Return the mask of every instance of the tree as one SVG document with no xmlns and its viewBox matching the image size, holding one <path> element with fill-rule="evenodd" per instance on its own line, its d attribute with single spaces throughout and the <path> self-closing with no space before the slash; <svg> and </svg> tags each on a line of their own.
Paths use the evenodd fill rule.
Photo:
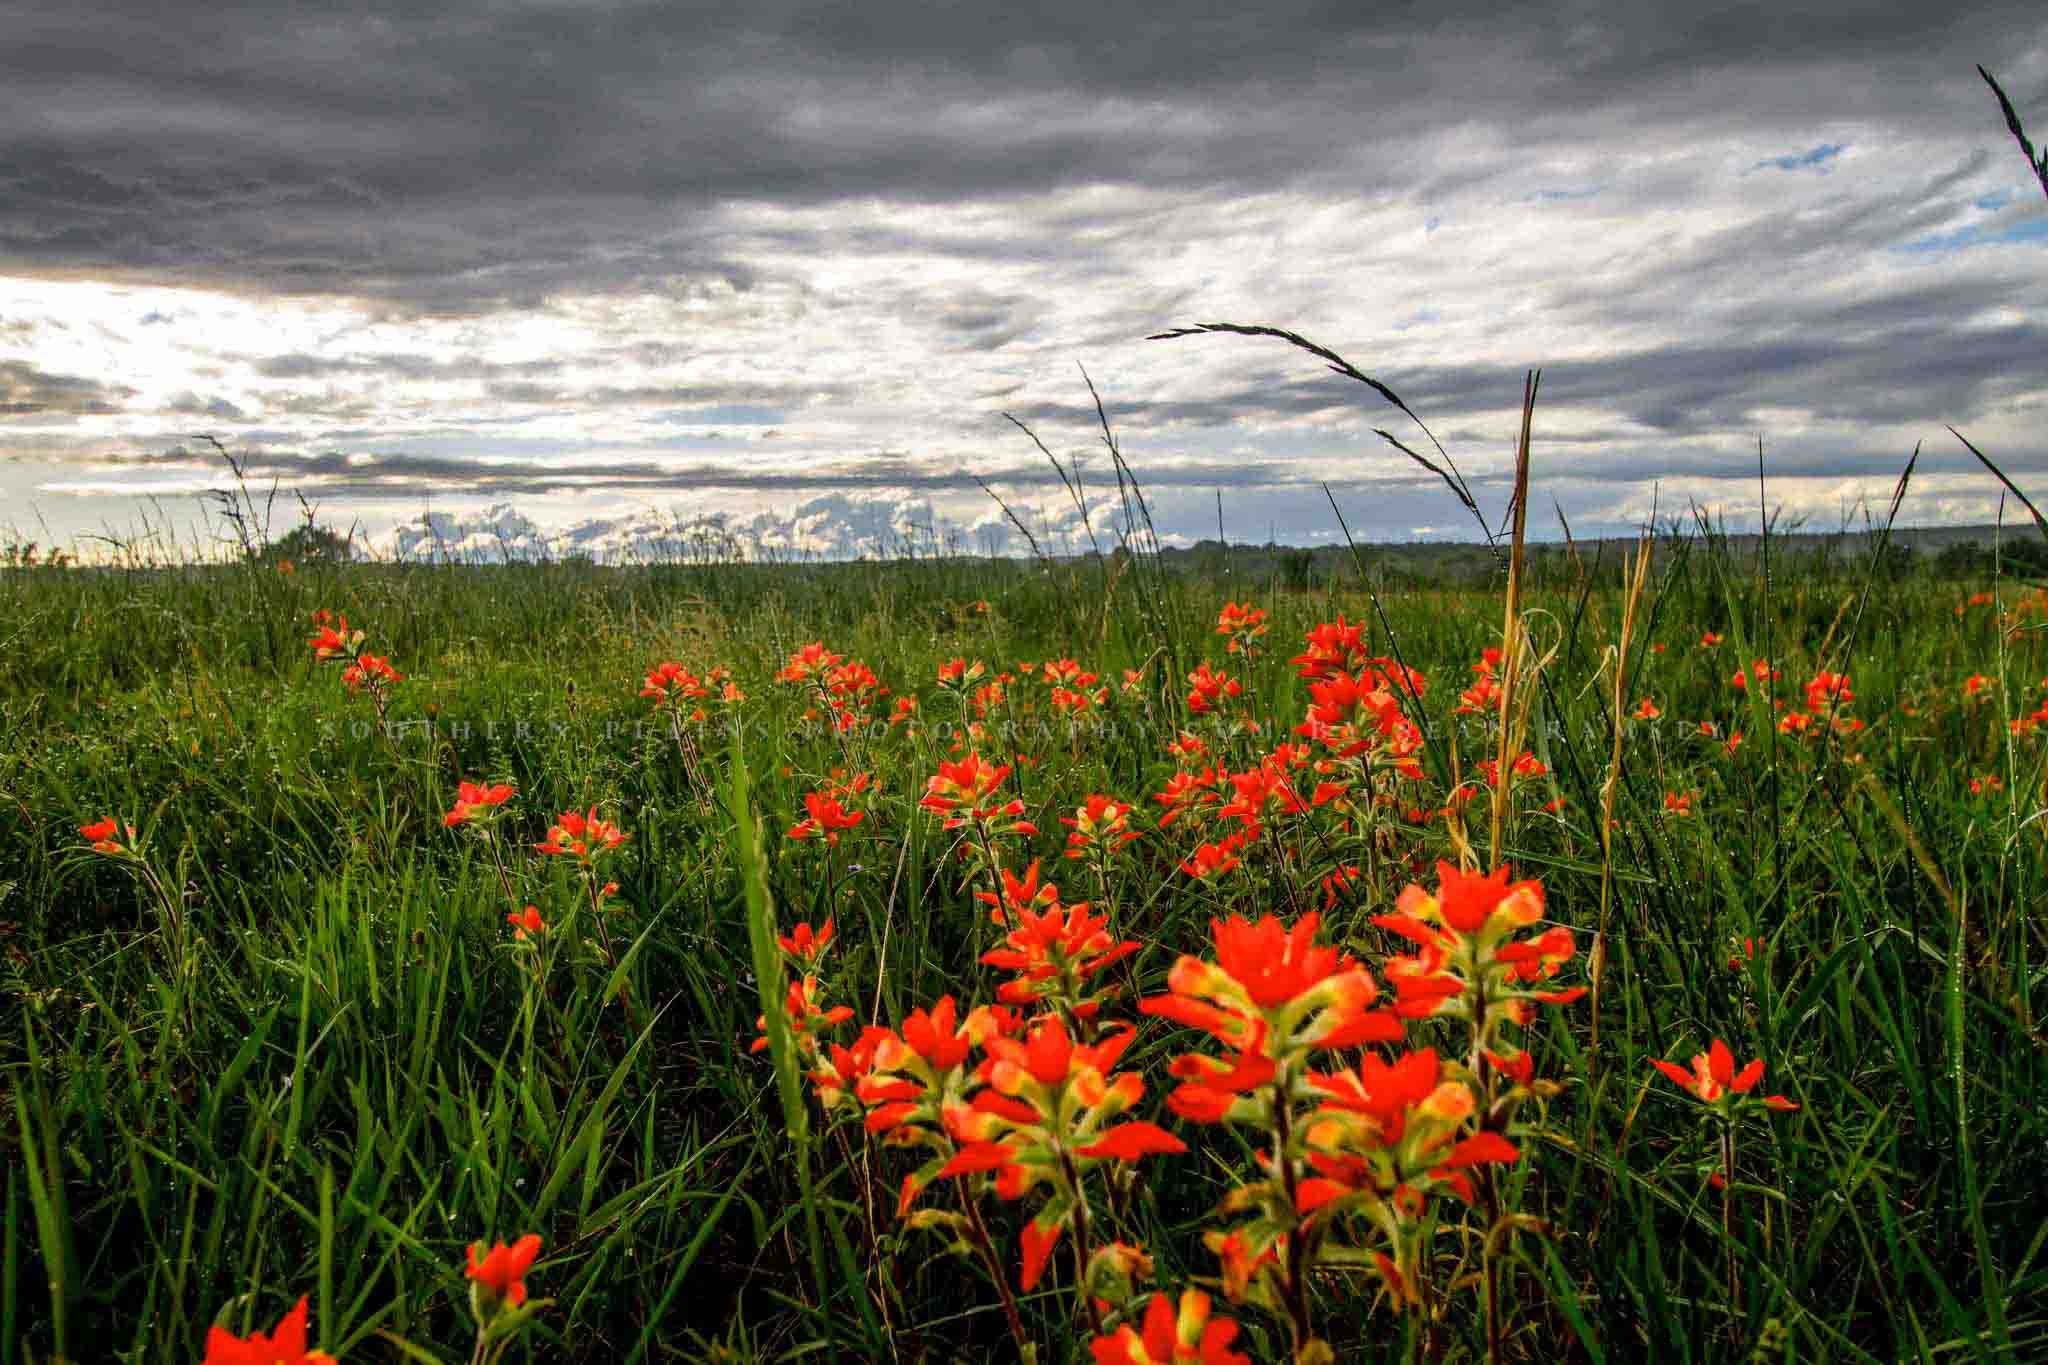
<svg viewBox="0 0 2048 1365">
<path fill-rule="evenodd" d="M 270 542 L 265 551 L 266 558 L 299 561 L 325 560 L 343 562 L 353 558 L 353 546 L 350 538 L 330 528 L 308 520 L 277 540 Z"/>
</svg>

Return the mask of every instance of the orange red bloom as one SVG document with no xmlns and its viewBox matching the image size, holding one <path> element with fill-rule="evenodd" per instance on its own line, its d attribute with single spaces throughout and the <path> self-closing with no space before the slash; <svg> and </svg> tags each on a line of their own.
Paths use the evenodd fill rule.
<svg viewBox="0 0 2048 1365">
<path fill-rule="evenodd" d="M 820 987 L 815 975 L 790 980 L 785 999 L 785 1017 L 798 1048 L 807 1053 L 816 1051 L 818 1035 L 852 1018 L 853 1010 L 848 1005 L 822 1009 L 815 1003 Z M 750 1052 L 759 1053 L 768 1049 L 772 1041 L 767 1029 L 767 1015 L 757 1016 L 756 1027 L 762 1031 L 750 1047 Z"/>
<path fill-rule="evenodd" d="M 1531 879 L 1512 883 L 1506 866 L 1484 876 L 1466 873 L 1446 862 L 1438 863 L 1439 890 L 1433 895 L 1413 883 L 1400 894 L 1394 914 L 1376 916 L 1374 922 L 1417 945 L 1417 953 L 1387 960 L 1384 971 L 1396 994 L 1395 1012 L 1410 1019 L 1444 1015 L 1471 1018 L 1475 998 L 1483 1002 L 1485 1017 L 1476 1021 L 1488 1036 L 1501 1020 L 1525 1024 L 1533 1015 L 1532 1002 L 1563 1004 L 1578 1000 L 1585 988 L 1551 991 L 1518 989 L 1521 985 L 1551 976 L 1575 953 L 1571 929 L 1559 924 L 1529 939 L 1514 939 L 1516 932 L 1537 925 L 1544 913 L 1542 884 Z"/>
<path fill-rule="evenodd" d="M 639 695 L 652 699 L 656 707 L 673 706 L 710 696 L 710 689 L 706 682 L 677 662 L 670 661 L 657 664 L 646 676 Z"/>
<path fill-rule="evenodd" d="M 982 963 L 1017 974 L 1000 988 L 997 996 L 1006 1003 L 1024 1005 L 1049 1000 L 1081 1018 L 1093 1016 L 1107 991 L 1090 992 L 1090 978 L 1140 949 L 1136 941 L 1117 941 L 1108 933 L 1107 919 L 1091 916 L 1086 902 L 1064 907 L 1054 900 L 1039 912 L 1028 901 L 1015 907 L 1015 927 L 1006 935 L 1003 946 L 982 954 Z"/>
<path fill-rule="evenodd" d="M 815 931 L 808 923 L 799 923 L 790 935 L 777 935 L 777 944 L 787 953 L 805 963 L 815 963 L 828 949 L 834 937 L 834 922 L 829 916 Z"/>
<path fill-rule="evenodd" d="M 318 628 L 317 634 L 307 639 L 317 659 L 324 660 L 347 656 L 364 638 L 364 632 L 350 629 L 345 616 L 331 617 L 325 610 L 314 613 L 314 623 Z"/>
<path fill-rule="evenodd" d="M 136 835 L 132 825 L 121 824 L 111 817 L 106 817 L 98 821 L 79 826 L 78 831 L 81 836 L 90 842 L 94 851 L 109 855 L 129 852 L 129 847 L 116 838 L 117 833 L 132 841 Z"/>
<path fill-rule="evenodd" d="M 1257 642 L 1267 631 L 1265 610 L 1247 603 L 1227 602 L 1219 613 L 1215 634 L 1229 637 L 1225 652 L 1250 654 L 1257 649 Z"/>
<path fill-rule="evenodd" d="M 1650 1059 L 1653 1066 L 1701 1102 L 1726 1110 L 1747 1096 L 1763 1078 L 1764 1062 L 1756 1058 L 1737 1072 L 1731 1051 L 1724 1041 L 1715 1038 L 1707 1051 L 1694 1055 L 1690 1069 L 1659 1059 Z M 1766 1107 L 1779 1110 L 1796 1110 L 1800 1106 L 1781 1095 L 1772 1095 L 1756 1101 Z"/>
<path fill-rule="evenodd" d="M 325 1353 L 307 1350 L 308 1297 L 304 1296 L 281 1319 L 271 1333 L 253 1332 L 246 1337 L 237 1337 L 218 1325 L 209 1328 L 203 1365 L 335 1365 L 335 1358 Z"/>
<path fill-rule="evenodd" d="M 1090 794 L 1072 817 L 1061 816 L 1059 820 L 1073 831 L 1068 837 L 1064 856 L 1069 859 L 1081 859 L 1092 854 L 1106 854 L 1138 838 L 1138 833 L 1129 828 L 1129 817 L 1133 809 L 1131 805 L 1100 794 Z"/>
<path fill-rule="evenodd" d="M 1196 714 L 1205 714 L 1218 711 L 1240 698 L 1243 692 L 1242 683 L 1229 675 L 1213 669 L 1205 660 L 1187 677 L 1191 690 L 1186 703 L 1190 712 Z"/>
<path fill-rule="evenodd" d="M 1237 855 L 1247 842 L 1245 833 L 1234 833 L 1219 841 L 1201 843 L 1189 857 L 1180 863 L 1180 870 L 1197 880 L 1210 881 L 1238 867 L 1241 861 Z"/>
<path fill-rule="evenodd" d="M 444 826 L 451 827 L 492 814 L 517 792 L 513 785 L 505 783 L 486 785 L 465 781 L 459 782 L 456 803 L 443 819 Z"/>
<path fill-rule="evenodd" d="M 353 691 L 360 691 L 366 688 L 373 689 L 402 681 L 405 677 L 389 664 L 388 656 L 379 656 L 363 653 L 342 673 L 342 681 Z"/>
<path fill-rule="evenodd" d="M 501 1305 L 516 1308 L 525 1303 L 528 1293 L 524 1280 L 543 1243 L 539 1234 L 527 1234 L 509 1246 L 498 1242 L 485 1254 L 481 1242 L 472 1243 L 468 1249 L 467 1277 L 471 1283 L 472 1302 L 480 1321 L 487 1320 Z"/>
<path fill-rule="evenodd" d="M 826 649 L 820 640 L 806 644 L 790 655 L 784 667 L 776 676 L 778 681 L 791 682 L 800 682 L 822 673 L 842 661 L 843 657 Z"/>
<path fill-rule="evenodd" d="M 1272 914 L 1254 922 L 1236 916 L 1211 922 L 1217 960 L 1212 963 L 1190 956 L 1181 957 L 1168 975 L 1169 994 L 1140 1001 L 1140 1010 L 1207 1032 L 1242 1056 L 1220 1073 L 1211 1058 L 1175 1067 L 1195 1088 L 1218 1088 L 1235 1095 L 1237 1082 L 1282 1056 L 1304 1047 L 1335 1048 L 1399 1038 L 1402 1025 L 1387 1011 L 1372 1009 L 1378 988 L 1360 965 L 1339 950 L 1314 944 L 1321 916 L 1309 911 L 1290 929 Z M 1213 1107 L 1213 1096 L 1188 1095 L 1188 1104 Z"/>
<path fill-rule="evenodd" d="M 550 826 L 546 839 L 536 845 L 538 851 L 553 855 L 570 856 L 582 861 L 588 861 L 598 855 L 616 848 L 631 837 L 616 825 L 598 817 L 594 805 L 585 813 L 565 812 Z"/>
<path fill-rule="evenodd" d="M 1250 1356 L 1230 1348 L 1240 1329 L 1231 1318 L 1212 1318 L 1210 1296 L 1194 1289 L 1182 1292 L 1177 1307 L 1164 1292 L 1153 1295 L 1140 1328 L 1127 1324 L 1089 1344 L 1096 1365 L 1251 1365 Z"/>
<path fill-rule="evenodd" d="M 841 832 L 858 826 L 865 818 L 866 812 L 847 810 L 836 796 L 824 791 L 814 791 L 805 796 L 807 818 L 790 827 L 786 837 L 801 840 L 822 836 L 829 847 L 836 847 Z"/>
</svg>

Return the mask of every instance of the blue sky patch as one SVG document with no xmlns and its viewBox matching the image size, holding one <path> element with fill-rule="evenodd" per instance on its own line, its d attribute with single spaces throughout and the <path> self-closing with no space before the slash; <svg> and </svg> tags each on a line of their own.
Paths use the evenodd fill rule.
<svg viewBox="0 0 2048 1365">
<path fill-rule="evenodd" d="M 1773 168 L 1788 172 L 1811 168 L 1818 168 L 1837 157 L 1845 148 L 1846 144 L 1824 144 L 1816 146 L 1807 151 L 1759 160 L 1750 167 L 1751 171 Z"/>
</svg>

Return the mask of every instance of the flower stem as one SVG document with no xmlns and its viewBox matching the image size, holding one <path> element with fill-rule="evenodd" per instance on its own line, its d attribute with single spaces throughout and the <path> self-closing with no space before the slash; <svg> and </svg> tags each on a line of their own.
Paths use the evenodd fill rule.
<svg viewBox="0 0 2048 1365">
<path fill-rule="evenodd" d="M 1032 1352 L 1024 1331 L 1017 1304 L 977 1203 L 963 1187 L 962 1202 L 977 1238 L 977 1247 L 987 1265 L 1001 1297 L 1010 1333 L 1022 1356 L 1028 1359 Z"/>
</svg>

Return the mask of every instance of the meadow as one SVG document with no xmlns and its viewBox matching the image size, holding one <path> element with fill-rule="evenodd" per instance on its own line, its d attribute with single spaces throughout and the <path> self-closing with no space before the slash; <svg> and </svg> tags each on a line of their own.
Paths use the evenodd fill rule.
<svg viewBox="0 0 2048 1365">
<path fill-rule="evenodd" d="M 1706 527 L 1661 536 L 1654 557 L 1562 555 L 1472 588 L 1415 585 L 1358 560 L 1298 583 L 1148 555 L 1012 562 L 958 556 L 843 565 L 397 565 L 255 555 L 180 567 L 0 568 L 0 994 L 5 1173 L 0 1360 L 1010 1360 L 2018 1360 L 2048 1356 L 2043 764 L 2048 596 L 1995 557 L 1961 580 L 1879 555 L 1826 564 L 1733 551 Z M 304 1297 L 309 1341 L 254 1348 Z"/>
</svg>

